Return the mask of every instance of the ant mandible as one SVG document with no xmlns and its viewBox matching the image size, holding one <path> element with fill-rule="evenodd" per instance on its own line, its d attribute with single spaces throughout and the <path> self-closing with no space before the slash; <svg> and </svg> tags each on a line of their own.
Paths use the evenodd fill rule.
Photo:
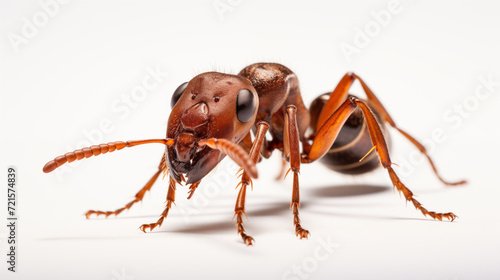
<svg viewBox="0 0 500 280">
<path fill-rule="evenodd" d="M 453 221 L 457 216 L 451 212 L 439 213 L 425 209 L 414 197 L 413 193 L 403 184 L 392 168 L 387 145 L 384 124 L 388 124 L 397 130 L 425 155 L 438 178 L 446 185 L 460 185 L 466 181 L 451 183 L 442 179 L 423 145 L 397 126 L 378 99 L 362 79 L 353 73 L 346 73 L 332 93 L 322 95 L 314 100 L 309 110 L 303 103 L 296 75 L 285 66 L 274 63 L 257 63 L 246 67 L 237 75 L 209 72 L 198 75 L 175 90 L 171 102 L 172 111 L 169 115 L 166 139 L 157 139 L 106 143 L 77 150 L 55 158 L 44 166 L 43 171 L 48 173 L 65 163 L 142 144 L 159 143 L 166 145 L 158 170 L 142 189 L 135 195 L 135 199 L 116 211 L 87 211 L 86 218 L 93 214 L 106 216 L 117 215 L 143 199 L 161 173 L 170 175 L 165 209 L 156 223 L 143 224 L 140 228 L 143 232 L 161 226 L 175 200 L 176 183 L 189 185 L 189 200 L 207 174 L 227 155 L 243 168 L 235 209 L 237 231 L 246 245 L 253 245 L 254 239 L 245 232 L 242 216 L 246 216 L 245 209 L 246 189 L 258 175 L 255 165 L 263 158 L 269 158 L 274 150 L 280 150 L 284 161 L 290 162 L 290 170 L 293 174 L 293 186 L 291 204 L 296 235 L 302 239 L 309 237 L 309 231 L 302 227 L 299 218 L 299 177 L 300 165 L 321 159 L 330 169 L 347 174 L 361 174 L 372 170 L 381 164 L 388 172 L 394 187 L 424 215 L 440 220 L 444 218 Z M 368 98 L 364 100 L 347 93 L 355 80 L 359 81 Z M 269 132 L 272 138 L 268 141 L 265 135 Z M 312 128 L 312 134 L 306 135 L 307 129 Z"/>
</svg>

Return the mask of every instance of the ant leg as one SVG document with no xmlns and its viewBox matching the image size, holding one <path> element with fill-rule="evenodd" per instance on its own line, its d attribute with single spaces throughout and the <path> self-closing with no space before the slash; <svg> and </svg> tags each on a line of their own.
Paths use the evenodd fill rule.
<svg viewBox="0 0 500 280">
<path fill-rule="evenodd" d="M 189 186 L 189 192 L 188 190 L 189 195 L 188 195 L 187 199 L 191 199 L 191 198 L 193 195 L 195 191 L 199 185 L 201 181 L 199 181 L 194 183 Z"/>
<path fill-rule="evenodd" d="M 451 212 L 445 213 L 437 213 L 433 211 L 429 211 L 422 206 L 422 204 L 413 198 L 413 193 L 404 185 L 391 167 L 392 163 L 390 159 L 386 143 L 379 125 L 368 105 L 364 102 L 355 98 L 353 102 L 362 109 L 369 131 L 372 142 L 376 148 L 378 155 L 383 167 L 388 171 L 392 182 L 399 192 L 403 194 L 406 200 L 412 202 L 416 209 L 421 211 L 424 216 L 428 215 L 435 219 L 441 220 L 446 217 L 448 220 L 453 221 L 457 216 Z"/>
<path fill-rule="evenodd" d="M 333 112 L 325 122 L 320 127 L 317 131 L 314 137 L 312 145 L 311 145 L 307 154 L 303 154 L 301 161 L 303 163 L 309 163 L 314 161 L 322 157 L 327 153 L 334 142 L 340 131 L 349 117 L 356 108 L 357 107 L 351 99 L 347 99 L 337 110 Z"/>
<path fill-rule="evenodd" d="M 148 229 L 151 231 L 156 227 L 161 227 L 162 224 L 164 220 L 167 216 L 171 207 L 172 203 L 176 202 L 175 201 L 176 182 L 170 175 L 169 180 L 169 186 L 167 194 L 166 205 L 165 209 L 156 223 L 144 224 L 138 228 L 144 232 Z"/>
<path fill-rule="evenodd" d="M 237 187 L 241 185 L 236 202 L 235 207 L 235 212 L 234 217 L 236 217 L 236 225 L 238 233 L 242 238 L 244 243 L 248 246 L 253 244 L 254 240 L 251 236 L 247 235 L 244 228 L 242 216 L 244 215 L 248 218 L 245 212 L 245 207 L 246 189 L 249 184 L 252 185 L 251 179 L 245 169 L 242 174 L 241 180 Z M 255 163 L 257 162 L 264 142 L 265 136 L 269 128 L 269 123 L 262 121 L 257 126 L 257 132 L 256 137 L 252 145 L 249 156 L 251 160 Z"/>
<path fill-rule="evenodd" d="M 159 169 L 153 176 L 139 192 L 135 195 L 135 199 L 130 202 L 123 207 L 118 209 L 114 211 L 107 211 L 89 210 L 85 215 L 87 219 L 93 214 L 96 214 L 97 216 L 101 215 L 105 215 L 105 217 L 107 217 L 111 215 L 115 215 L 116 216 L 126 209 L 130 209 L 134 204 L 142 200 L 146 192 L 149 191 L 159 176 L 162 171 L 167 170 L 166 164 L 165 161 L 166 160 L 165 155 L 162 158 L 161 163 L 160 161 Z"/>
<path fill-rule="evenodd" d="M 316 131 L 319 131 L 322 126 L 323 126 L 333 113 L 335 113 L 345 101 L 349 95 L 348 92 L 354 80 L 348 72 L 341 80 L 333 91 L 329 96 L 329 98 L 327 102 L 324 106 L 319 117 L 317 122 Z"/>
<path fill-rule="evenodd" d="M 384 120 L 390 125 L 397 130 L 415 146 L 417 147 L 422 154 L 426 156 L 435 174 L 442 183 L 449 186 L 461 185 L 467 182 L 464 180 L 456 182 L 450 182 L 446 181 L 442 178 L 438 172 L 436 167 L 432 160 L 428 154 L 426 148 L 420 143 L 406 132 L 396 126 L 395 122 L 393 120 L 375 95 L 362 79 L 358 75 L 352 74 L 353 78 L 358 80 L 366 94 L 369 102 L 379 112 Z"/>
<path fill-rule="evenodd" d="M 286 113 L 284 129 L 284 157 L 290 160 L 290 169 L 293 173 L 293 184 L 292 199 L 290 207 L 293 212 L 293 221 L 294 223 L 296 236 L 300 236 L 300 239 L 309 237 L 309 231 L 303 228 L 300 223 L 299 212 L 300 205 L 299 184 L 298 176 L 300 171 L 301 155 L 300 156 L 299 136 L 296 112 L 297 110 L 295 106 L 291 105 L 286 108 Z"/>
<path fill-rule="evenodd" d="M 359 106 L 361 108 L 367 124 L 371 140 L 377 151 L 381 164 L 389 173 L 392 182 L 399 192 L 403 193 L 407 201 L 411 201 L 417 210 L 420 210 L 425 216 L 428 215 L 435 219 L 442 220 L 444 217 L 452 221 L 458 216 L 450 212 L 446 213 L 438 213 L 426 210 L 418 201 L 413 198 L 413 194 L 400 180 L 391 167 L 392 163 L 390 159 L 386 142 L 381 129 L 375 117 L 366 103 L 353 97 L 345 101 L 340 107 L 324 124 L 319 130 L 316 135 L 308 155 L 303 155 L 302 162 L 311 162 L 320 158 L 326 153 L 333 143 L 343 125 L 352 112 Z"/>
<path fill-rule="evenodd" d="M 250 236 L 246 234 L 245 229 L 243 224 L 242 215 L 244 215 L 248 220 L 248 218 L 245 212 L 245 204 L 246 192 L 246 188 L 249 182 L 244 179 L 249 179 L 251 183 L 251 179 L 242 177 L 242 179 L 240 183 L 241 185 L 236 202 L 235 207 L 235 213 L 233 219 L 236 217 L 236 225 L 238 233 L 242 238 L 244 243 L 248 246 L 253 245 L 254 239 Z"/>
<path fill-rule="evenodd" d="M 414 145 L 418 148 L 421 153 L 425 155 L 435 174 L 442 183 L 449 186 L 461 185 L 467 182 L 464 180 L 456 182 L 449 182 L 443 179 L 438 172 L 436 167 L 433 161 L 428 154 L 424 146 L 406 132 L 399 128 L 378 99 L 372 91 L 360 77 L 353 73 L 347 73 L 341 80 L 335 90 L 330 94 L 330 98 L 323 110 L 318 121 L 318 126 L 319 128 L 334 111 L 340 106 L 340 102 L 348 97 L 348 91 L 355 79 L 359 81 L 370 103 L 381 115 L 385 122 L 386 122 L 398 131 Z"/>
</svg>

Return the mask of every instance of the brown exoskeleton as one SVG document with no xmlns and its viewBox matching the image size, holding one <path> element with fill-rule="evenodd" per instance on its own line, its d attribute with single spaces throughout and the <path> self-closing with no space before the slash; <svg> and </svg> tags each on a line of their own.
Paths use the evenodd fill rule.
<svg viewBox="0 0 500 280">
<path fill-rule="evenodd" d="M 310 163 L 320 159 L 335 171 L 351 174 L 369 172 L 380 164 L 388 171 L 394 187 L 423 214 L 439 220 L 445 218 L 452 221 L 457 217 L 452 213 L 438 213 L 426 210 L 413 196 L 412 192 L 402 183 L 392 168 L 384 132 L 386 123 L 396 129 L 420 150 L 427 158 L 438 178 L 446 185 L 458 185 L 466 182 L 448 183 L 439 176 L 434 164 L 421 144 L 397 126 L 379 101 L 362 79 L 352 73 L 346 74 L 332 93 L 318 97 L 308 110 L 302 100 L 296 75 L 283 65 L 272 63 L 258 63 L 246 67 L 237 75 L 209 72 L 201 74 L 178 87 L 171 98 L 172 109 L 168 122 L 166 139 L 160 139 L 120 142 L 97 145 L 77 150 L 58 157 L 46 164 L 42 171 L 50 172 L 65 163 L 128 147 L 150 143 L 159 143 L 167 145 L 158 170 L 136 195 L 134 200 L 114 211 L 88 211 L 85 215 L 117 215 L 143 198 L 145 193 L 150 190 L 160 173 L 169 174 L 169 184 L 166 207 L 157 222 L 140 226 L 141 230 L 152 230 L 163 223 L 175 198 L 176 183 L 189 185 L 189 199 L 193 194 L 203 178 L 227 155 L 237 162 L 243 169 L 235 210 L 237 229 L 245 244 L 251 245 L 255 240 L 245 233 L 242 217 L 245 213 L 246 190 L 252 178 L 257 178 L 256 164 L 262 157 L 268 158 L 274 150 L 280 150 L 284 160 L 289 162 L 293 176 L 293 186 L 291 206 L 296 235 L 306 239 L 310 233 L 301 226 L 299 215 L 299 172 L 301 163 Z M 367 96 L 367 100 L 363 100 L 347 93 L 354 80 L 359 81 Z M 269 132 L 273 140 L 268 141 L 265 136 Z M 310 135 L 305 135 L 309 127 L 313 130 Z"/>
</svg>

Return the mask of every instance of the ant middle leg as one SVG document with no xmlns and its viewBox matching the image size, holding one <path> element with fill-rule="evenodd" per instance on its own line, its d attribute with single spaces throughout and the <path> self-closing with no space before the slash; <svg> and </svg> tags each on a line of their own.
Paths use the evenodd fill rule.
<svg viewBox="0 0 500 280">
<path fill-rule="evenodd" d="M 292 199 L 290 207 L 293 213 L 293 224 L 294 222 L 296 236 L 301 238 L 299 239 L 306 238 L 310 235 L 309 231 L 303 228 L 300 222 L 299 213 L 300 204 L 299 181 L 299 177 L 301 158 L 299 140 L 299 133 L 296 112 L 297 110 L 295 106 L 291 105 L 286 108 L 284 132 L 284 150 L 283 148 L 284 157 L 290 161 L 290 168 L 287 173 L 291 170 L 293 173 L 293 182 Z"/>
</svg>

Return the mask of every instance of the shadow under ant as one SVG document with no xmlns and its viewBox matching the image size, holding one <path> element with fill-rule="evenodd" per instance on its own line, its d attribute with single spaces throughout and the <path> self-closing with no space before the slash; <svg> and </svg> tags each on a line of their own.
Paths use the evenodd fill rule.
<svg viewBox="0 0 500 280">
<path fill-rule="evenodd" d="M 351 197 L 356 196 L 369 195 L 389 191 L 392 189 L 387 186 L 380 185 L 358 184 L 350 185 L 346 184 L 344 185 L 338 185 L 318 187 L 311 189 L 302 188 L 301 190 L 305 195 L 303 196 L 324 198 L 327 197 Z"/>
</svg>

